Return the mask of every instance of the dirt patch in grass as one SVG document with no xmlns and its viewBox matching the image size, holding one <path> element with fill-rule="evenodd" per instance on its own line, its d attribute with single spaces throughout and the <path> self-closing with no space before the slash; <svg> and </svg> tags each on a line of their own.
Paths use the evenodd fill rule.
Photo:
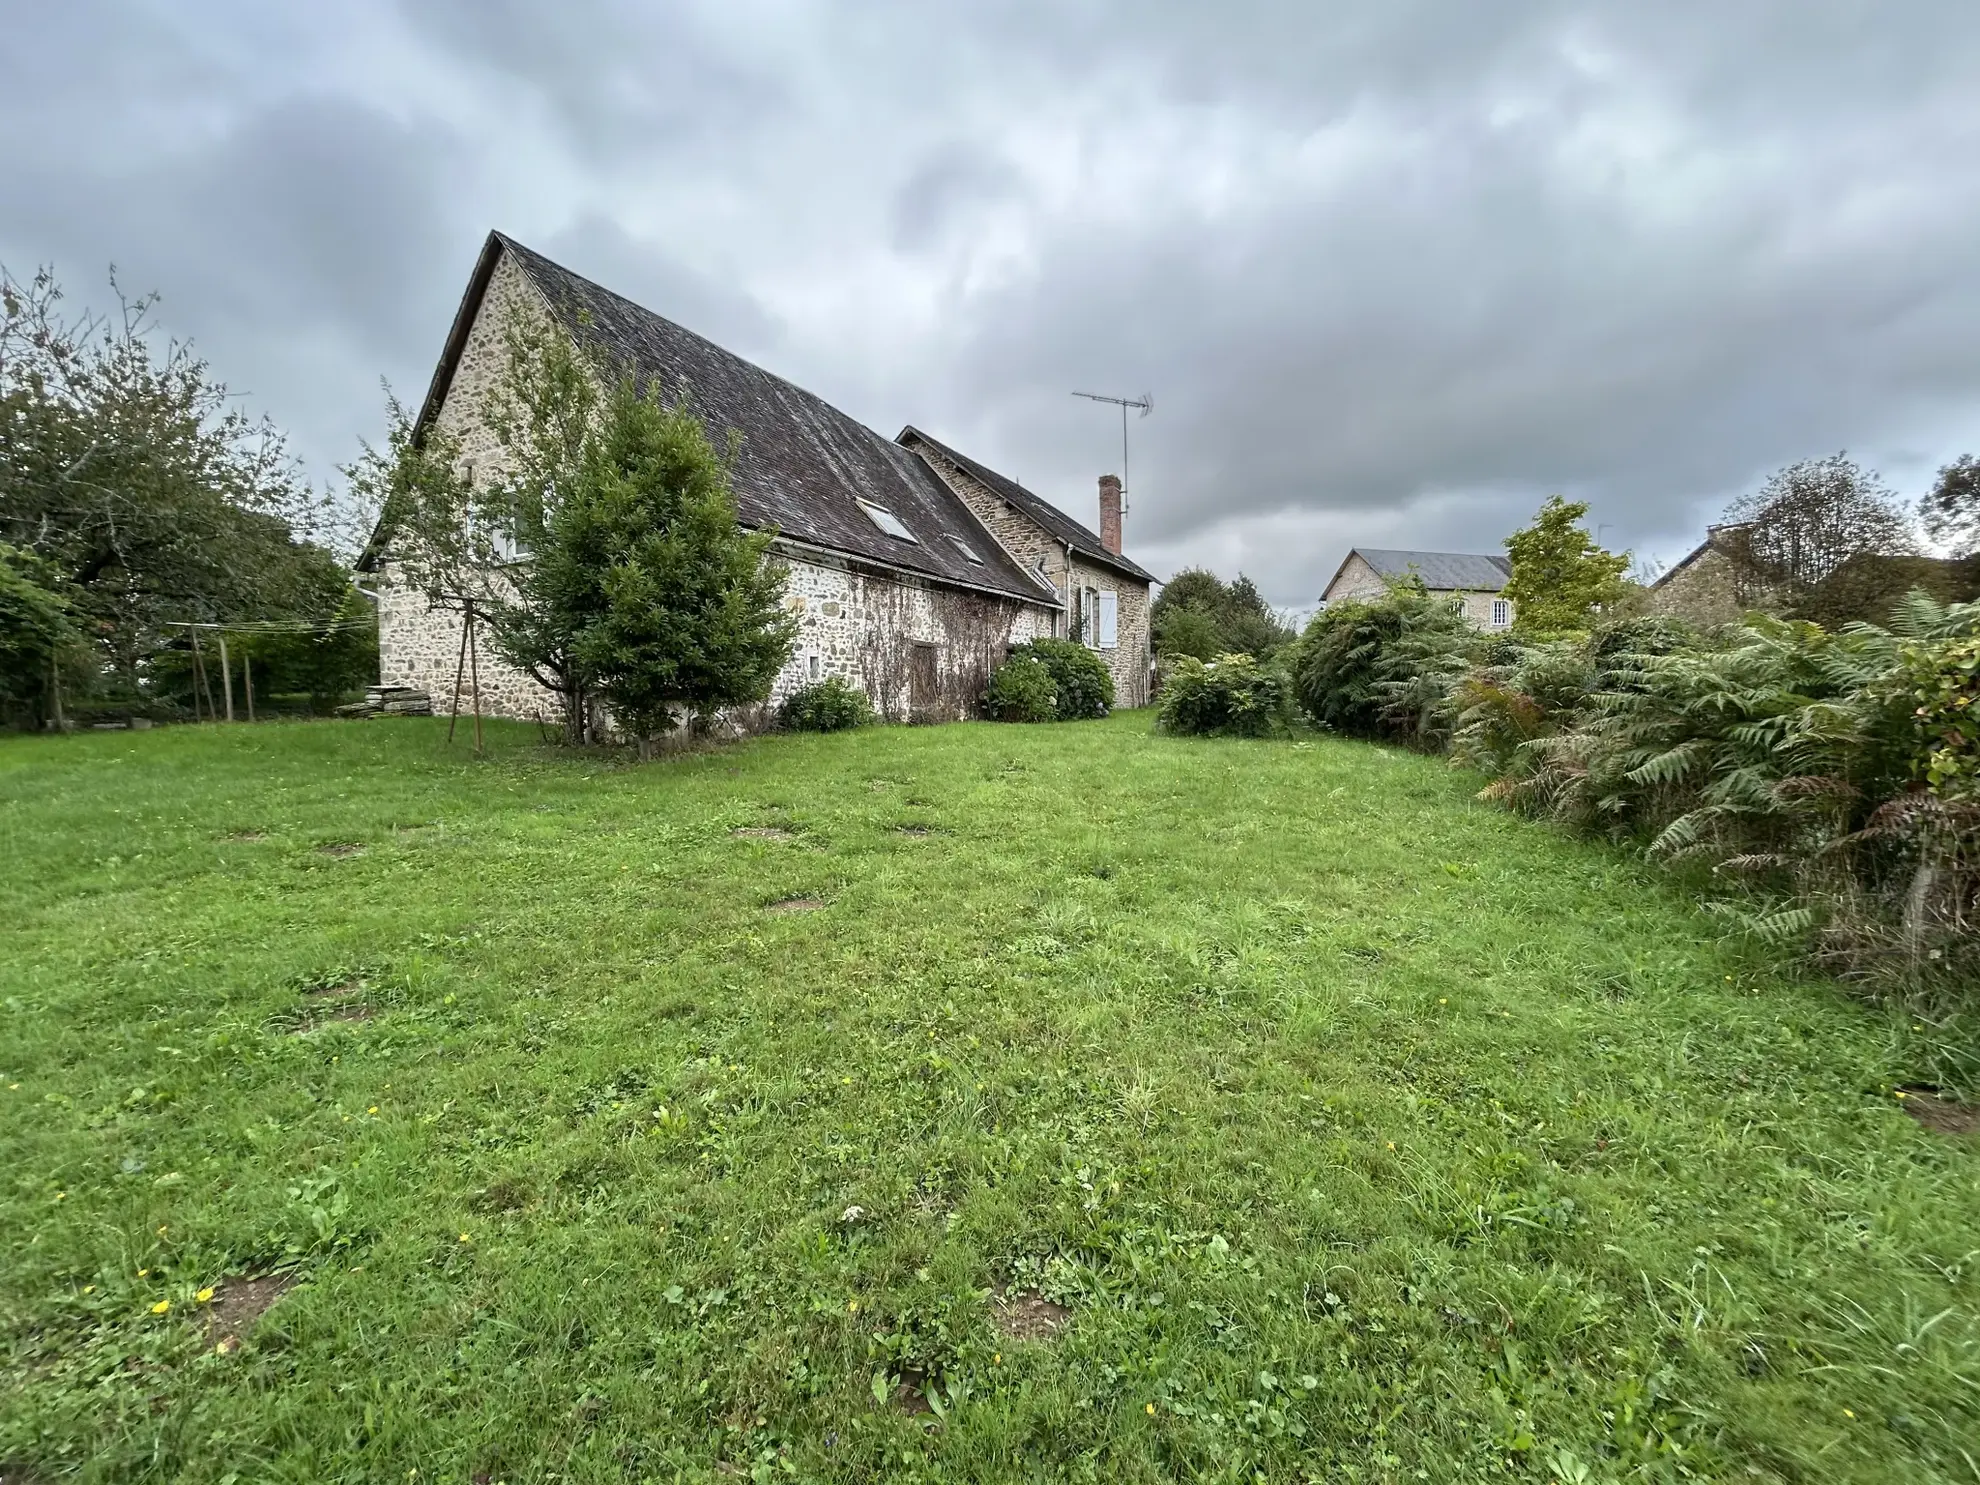
<svg viewBox="0 0 1980 1485">
<path fill-rule="evenodd" d="M 360 1023 L 374 1019 L 376 1012 L 372 1007 L 361 1002 L 351 1001 L 339 1004 L 334 1002 L 323 1008 L 321 1014 L 302 1012 L 288 1022 L 287 1029 L 291 1035 L 306 1035 L 333 1023 Z"/>
<path fill-rule="evenodd" d="M 361 988 L 363 982 L 355 977 L 342 980 L 310 983 L 303 988 L 303 993 L 306 997 L 333 1000 L 353 994 Z"/>
<path fill-rule="evenodd" d="M 992 1320 L 997 1332 L 1007 1341 L 1047 1340 L 1055 1336 L 1071 1322 L 1071 1311 L 1066 1307 L 1046 1299 L 1036 1291 L 1005 1291 L 992 1297 Z"/>
<path fill-rule="evenodd" d="M 795 896 L 774 901 L 765 905 L 764 910 L 771 913 L 788 913 L 818 910 L 826 906 L 822 900 L 806 896 Z"/>
<path fill-rule="evenodd" d="M 732 836 L 738 838 L 788 841 L 795 838 L 794 833 L 787 828 L 771 826 L 738 827 L 730 832 Z"/>
<path fill-rule="evenodd" d="M 914 823 L 898 824 L 894 828 L 897 834 L 915 838 L 923 838 L 935 833 L 936 827 L 926 824 Z"/>
<path fill-rule="evenodd" d="M 261 1316 L 298 1282 L 293 1275 L 271 1275 L 259 1278 L 226 1280 L 216 1287 L 215 1296 L 206 1308 L 204 1317 L 207 1342 L 223 1352 L 235 1351 Z"/>
<path fill-rule="evenodd" d="M 222 837 L 225 841 L 247 843 L 262 841 L 267 838 L 265 832 L 258 830 L 238 830 L 227 834 Z M 0 1485 L 4 1485 L 8 1477 L 0 1473 Z"/>
<path fill-rule="evenodd" d="M 362 843 L 346 842 L 320 844 L 316 849 L 322 855 L 341 858 L 363 853 L 366 848 Z"/>
<path fill-rule="evenodd" d="M 1904 1089 L 1901 1104 L 1905 1111 L 1926 1129 L 1942 1134 L 1960 1136 L 1980 1135 L 1980 1107 L 1958 1103 L 1941 1097 L 1934 1089 L 1913 1087 Z"/>
<path fill-rule="evenodd" d="M 40 1485 L 44 1477 L 29 1471 L 27 1467 L 10 1461 L 0 1460 L 0 1485 Z"/>
<path fill-rule="evenodd" d="M 917 1369 L 909 1368 L 901 1372 L 890 1398 L 891 1405 L 910 1416 L 933 1415 L 933 1409 L 926 1396 L 927 1376 Z"/>
</svg>

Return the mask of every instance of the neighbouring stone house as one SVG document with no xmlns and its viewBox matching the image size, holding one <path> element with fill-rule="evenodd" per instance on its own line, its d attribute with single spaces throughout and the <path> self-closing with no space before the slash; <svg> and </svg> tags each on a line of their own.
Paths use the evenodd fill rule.
<svg viewBox="0 0 1980 1485">
<path fill-rule="evenodd" d="M 1741 582 L 1739 568 L 1732 555 L 1741 534 L 1749 529 L 1743 522 L 1708 526 L 1706 539 L 1649 585 L 1644 607 L 1648 613 L 1707 626 L 1735 621 L 1760 595 L 1741 591 L 1752 584 Z"/>
<path fill-rule="evenodd" d="M 777 531 L 773 552 L 789 568 L 786 603 L 800 619 L 800 638 L 771 692 L 772 704 L 804 684 L 837 675 L 860 687 L 889 720 L 951 720 L 971 714 L 994 667 L 1015 642 L 1081 632 L 1113 665 L 1121 705 L 1146 703 L 1148 575 L 1119 552 L 1119 483 L 1102 480 L 1103 539 L 1030 492 L 911 430 L 892 442 L 818 398 L 496 232 L 490 234 L 475 267 L 415 426 L 444 428 L 459 440 L 470 479 L 499 471 L 504 452 L 483 419 L 485 396 L 504 368 L 504 330 L 515 313 L 560 327 L 645 381 L 688 396 L 718 443 L 732 431 L 737 441 L 731 481 L 743 526 Z M 463 637 L 461 614 L 413 587 L 393 553 L 391 532 L 381 526 L 358 565 L 374 576 L 378 594 L 381 683 L 428 689 L 437 708 L 452 708 Z M 558 717 L 558 699 L 533 678 L 478 648 L 482 710 L 523 720 Z"/>
<path fill-rule="evenodd" d="M 1516 618 L 1514 602 L 1502 595 L 1511 574 L 1510 560 L 1505 556 L 1384 549 L 1353 548 L 1341 564 L 1321 597 L 1326 605 L 1342 599 L 1380 597 L 1394 581 L 1419 578 L 1431 595 L 1445 597 L 1473 624 L 1484 631 L 1509 629 Z"/>
<path fill-rule="evenodd" d="M 1752 611 L 1783 614 L 1837 628 L 1854 621 L 1887 625 L 1904 595 L 1916 588 L 1942 603 L 1968 602 L 1980 592 L 1980 558 L 1942 558 L 1913 553 L 1860 552 L 1848 557 L 1814 584 L 1801 588 L 1783 581 L 1769 582 L 1765 564 L 1755 559 L 1748 546 L 1754 528 L 1749 522 L 1709 525 L 1706 539 L 1649 585 L 1646 611 L 1705 627 L 1729 623 Z"/>
</svg>

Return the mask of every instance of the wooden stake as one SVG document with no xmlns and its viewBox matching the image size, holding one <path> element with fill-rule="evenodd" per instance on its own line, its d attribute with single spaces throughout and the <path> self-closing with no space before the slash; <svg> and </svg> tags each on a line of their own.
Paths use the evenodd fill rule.
<svg viewBox="0 0 1980 1485">
<path fill-rule="evenodd" d="M 467 630 L 475 737 L 474 750 L 477 757 L 484 753 L 481 712 L 478 687 L 478 658 L 474 627 L 474 611 L 471 599 L 467 607 Z"/>
<path fill-rule="evenodd" d="M 243 672 L 246 697 L 247 716 L 250 723 L 255 722 L 255 710 L 251 668 L 251 656 L 244 654 L 243 659 Z"/>
<path fill-rule="evenodd" d="M 449 744 L 453 741 L 458 717 L 462 685 L 467 661 L 469 628 L 467 620 L 464 618 L 450 713 L 450 725 L 447 739 Z"/>
<path fill-rule="evenodd" d="M 220 664 L 222 672 L 226 719 L 230 724 L 235 720 L 233 691 L 226 636 L 224 631 L 218 631 L 217 636 L 220 652 Z"/>
<path fill-rule="evenodd" d="M 200 707 L 200 695 L 203 687 L 206 693 L 209 715 L 211 711 L 211 687 L 207 685 L 198 627 L 192 627 L 191 632 L 194 665 L 193 694 L 196 723 L 202 719 Z"/>
<path fill-rule="evenodd" d="M 50 681 L 54 727 L 57 732 L 65 731 L 59 665 L 59 650 L 51 647 L 50 672 Z"/>
</svg>

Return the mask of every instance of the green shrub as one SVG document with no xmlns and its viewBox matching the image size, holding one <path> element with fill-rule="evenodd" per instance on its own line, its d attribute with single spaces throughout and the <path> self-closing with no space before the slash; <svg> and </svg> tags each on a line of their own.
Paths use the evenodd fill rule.
<svg viewBox="0 0 1980 1485">
<path fill-rule="evenodd" d="M 1114 680 L 1099 654 L 1075 640 L 1039 639 L 1011 647 L 1010 657 L 1029 656 L 1043 665 L 1050 677 L 1056 697 L 1058 721 L 1082 720 L 1106 715 L 1115 700 Z"/>
<path fill-rule="evenodd" d="M 1044 663 L 1031 654 L 1014 652 L 992 675 L 984 700 L 985 713 L 994 720 L 1020 723 L 1051 722 L 1058 718 L 1058 695 L 1050 672 Z"/>
<path fill-rule="evenodd" d="M 1433 597 L 1415 580 L 1394 585 L 1380 600 L 1337 602 L 1313 618 L 1298 646 L 1293 677 L 1296 700 L 1315 724 L 1353 735 L 1407 742 L 1417 747 L 1439 747 L 1446 741 L 1456 717 L 1455 687 L 1469 670 L 1472 654 L 1487 643 L 1445 599 Z"/>
<path fill-rule="evenodd" d="M 1184 735 L 1264 737 L 1284 731 L 1291 714 L 1290 684 L 1284 674 L 1246 654 L 1226 654 L 1207 664 L 1187 656 L 1174 661 L 1162 693 L 1158 719 L 1163 730 Z"/>
<path fill-rule="evenodd" d="M 855 728 L 871 723 L 875 717 L 868 697 L 841 677 L 833 676 L 821 681 L 803 686 L 789 695 L 778 708 L 778 723 L 787 730 L 802 732 L 830 732 Z"/>
</svg>

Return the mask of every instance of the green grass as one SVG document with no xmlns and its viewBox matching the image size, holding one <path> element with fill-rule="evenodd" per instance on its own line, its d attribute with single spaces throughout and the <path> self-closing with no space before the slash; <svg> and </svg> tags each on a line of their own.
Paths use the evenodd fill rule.
<svg viewBox="0 0 1980 1485">
<path fill-rule="evenodd" d="M 428 722 L 287 724 L 0 740 L 0 1346 L 0 1472 L 6 1479 L 375 1481 L 944 1478 L 958 1480 L 1980 1480 L 1980 1169 L 1973 1145 L 1923 1131 L 1900 1110 L 1908 1030 L 1841 993 L 1737 956 L 1653 870 L 1470 800 L 1471 783 L 1437 762 L 1345 743 L 1215 743 L 1155 737 L 1144 714 L 1064 727 L 967 726 L 769 739 L 645 766 L 542 750 L 533 730 L 497 728 L 481 763 Z M 284 1268 L 299 1280 L 228 1355 L 213 1348 L 197 1291 Z M 1072 1322 L 1051 1339 L 1001 1339 L 989 1293 L 1008 1286 L 1066 1303 Z M 938 1414 L 912 1413 L 890 1395 L 900 1378 L 935 1395 Z"/>
</svg>

